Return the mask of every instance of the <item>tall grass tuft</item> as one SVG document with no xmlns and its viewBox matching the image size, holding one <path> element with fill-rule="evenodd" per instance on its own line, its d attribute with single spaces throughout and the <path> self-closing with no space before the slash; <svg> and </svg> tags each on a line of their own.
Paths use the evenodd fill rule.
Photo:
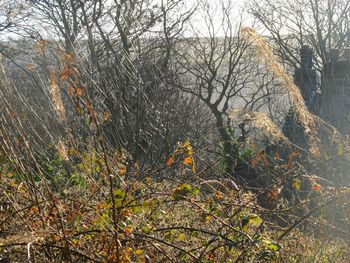
<svg viewBox="0 0 350 263">
<path fill-rule="evenodd" d="M 66 121 L 66 115 L 65 110 L 61 96 L 60 92 L 60 88 L 59 88 L 57 75 L 55 71 L 55 70 L 52 69 L 50 72 L 50 83 L 51 93 L 53 104 L 58 116 L 60 122 L 63 123 Z"/>
<path fill-rule="evenodd" d="M 270 47 L 264 39 L 252 28 L 248 27 L 243 27 L 241 31 L 242 36 L 256 45 L 257 49 L 257 56 L 265 62 L 267 69 L 273 72 L 282 82 L 284 87 L 288 93 L 292 98 L 292 105 L 293 109 L 296 113 L 297 118 L 303 127 L 309 141 L 309 152 L 316 156 L 320 156 L 320 141 L 317 134 L 315 127 L 315 120 L 313 115 L 308 110 L 298 87 L 295 85 L 291 76 L 286 73 L 283 68 L 277 60 Z"/>
</svg>

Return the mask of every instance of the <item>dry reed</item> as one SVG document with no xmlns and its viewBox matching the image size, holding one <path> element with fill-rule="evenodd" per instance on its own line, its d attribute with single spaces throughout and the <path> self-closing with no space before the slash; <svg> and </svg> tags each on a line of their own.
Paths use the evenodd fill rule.
<svg viewBox="0 0 350 263">
<path fill-rule="evenodd" d="M 261 130 L 262 134 L 267 137 L 273 142 L 285 141 L 285 142 L 289 141 L 283 134 L 280 130 L 265 113 L 261 112 L 250 112 L 243 115 L 243 121 L 245 122 L 249 122 L 253 123 L 254 127 L 255 127 Z"/>
<path fill-rule="evenodd" d="M 285 72 L 283 68 L 277 60 L 272 51 L 270 47 L 264 39 L 253 29 L 248 27 L 243 27 L 241 31 L 242 36 L 256 45 L 257 49 L 257 54 L 259 58 L 263 59 L 266 64 L 267 69 L 273 72 L 277 77 L 281 79 L 284 87 L 288 93 L 292 98 L 292 105 L 293 109 L 296 113 L 298 120 L 304 128 L 304 133 L 306 134 L 309 141 L 309 151 L 316 156 L 320 156 L 320 141 L 316 133 L 314 117 L 308 110 L 298 87 L 294 83 L 292 78 Z"/>
<path fill-rule="evenodd" d="M 50 82 L 51 94 L 54 107 L 58 115 L 60 122 L 64 123 L 66 120 L 66 115 L 64 106 L 62 100 L 60 92 L 60 89 L 58 83 L 58 79 L 55 70 L 52 69 L 50 72 Z"/>
</svg>

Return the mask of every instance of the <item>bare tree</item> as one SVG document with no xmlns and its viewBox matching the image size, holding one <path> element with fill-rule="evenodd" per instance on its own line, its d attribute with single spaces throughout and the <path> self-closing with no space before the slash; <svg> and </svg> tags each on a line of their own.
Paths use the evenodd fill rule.
<svg viewBox="0 0 350 263">
<path fill-rule="evenodd" d="M 350 12 L 350 2 L 345 0 L 334 1 L 332 0 L 297 0 L 285 1 L 281 0 L 275 1 L 269 1 L 265 0 L 261 1 L 251 0 L 249 3 L 251 13 L 263 27 L 271 37 L 272 44 L 282 61 L 287 63 L 294 68 L 301 63 L 298 54 L 299 48 L 305 45 L 309 45 L 314 49 L 316 57 L 316 69 L 322 74 L 324 64 L 330 60 L 330 52 L 333 47 L 342 50 L 350 44 L 349 18 Z"/>
<path fill-rule="evenodd" d="M 11 31 L 13 28 L 17 26 L 27 18 L 28 14 L 28 13 L 25 9 L 25 8 L 24 4 L 19 1 L 3 0 L 0 4 L 0 32 Z"/>
<path fill-rule="evenodd" d="M 62 39 L 64 48 L 66 52 L 73 53 L 75 44 L 79 34 L 81 30 L 81 26 L 79 22 L 79 18 L 81 14 L 81 8 L 84 4 L 88 5 L 91 1 L 87 1 L 59 0 L 42 0 L 44 1 L 36 0 L 31 0 L 27 2 L 32 7 L 32 16 L 41 21 L 45 23 L 45 34 L 49 33 L 54 38 Z M 43 31 L 38 28 L 38 32 Z"/>
<path fill-rule="evenodd" d="M 209 125 L 207 111 L 197 97 L 184 96 L 182 92 L 172 86 L 177 74 L 173 68 L 175 51 L 185 26 L 196 7 L 188 8 L 179 0 L 170 0 L 161 2 L 144 0 L 122 1 L 71 1 L 67 0 L 53 1 L 39 1 L 33 0 L 28 2 L 32 17 L 28 20 L 27 28 L 17 28 L 26 39 L 40 38 L 21 49 L 15 41 L 14 46 L 18 56 L 14 59 L 9 57 L 9 65 L 24 74 L 16 80 L 21 86 L 25 81 L 29 93 L 25 107 L 30 107 L 37 99 L 31 97 L 41 98 L 44 102 L 37 103 L 36 107 L 41 107 L 40 116 L 45 114 L 56 117 L 50 99 L 50 81 L 52 70 L 56 71 L 57 82 L 66 110 L 68 120 L 66 124 L 75 136 L 88 136 L 94 133 L 87 125 L 86 109 L 81 112 L 81 107 L 91 101 L 99 115 L 104 114 L 104 121 L 100 118 L 105 138 L 111 148 L 126 148 L 139 163 L 162 163 L 170 148 L 182 139 L 200 136 L 203 127 Z M 25 92 L 18 90 L 18 99 Z M 44 127 L 53 126 L 53 120 Z M 37 24 L 38 19 L 46 23 Z M 15 65 L 17 58 L 22 61 Z M 50 118 L 40 118 L 44 122 Z M 59 134 L 59 129 L 53 128 Z"/>
<path fill-rule="evenodd" d="M 232 174 L 238 155 L 238 148 L 228 116 L 233 107 L 243 108 L 245 104 L 236 99 L 244 94 L 244 90 L 252 89 L 253 71 L 251 52 L 249 52 L 250 45 L 240 36 L 240 25 L 241 19 L 237 21 L 233 20 L 233 11 L 235 7 L 231 1 L 222 1 L 218 4 L 213 5 L 205 1 L 200 4 L 199 8 L 206 26 L 206 31 L 198 30 L 195 24 L 192 27 L 192 36 L 185 39 L 181 45 L 177 48 L 179 80 L 178 85 L 180 89 L 201 99 L 211 111 L 216 121 L 216 125 L 222 144 L 226 167 L 225 172 Z"/>
</svg>

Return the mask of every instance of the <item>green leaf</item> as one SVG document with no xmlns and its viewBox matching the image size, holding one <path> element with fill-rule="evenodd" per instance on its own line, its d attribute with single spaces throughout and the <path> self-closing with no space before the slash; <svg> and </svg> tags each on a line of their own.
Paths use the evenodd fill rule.
<svg viewBox="0 0 350 263">
<path fill-rule="evenodd" d="M 252 213 L 253 214 L 251 214 L 244 216 L 241 222 L 242 225 L 242 229 L 246 230 L 246 228 L 253 224 L 258 226 L 259 225 L 261 224 L 263 220 L 257 215 Z"/>
<path fill-rule="evenodd" d="M 175 200 L 179 200 L 184 199 L 184 197 L 188 196 L 188 195 L 193 193 L 193 188 L 188 184 L 183 184 L 179 186 L 173 191 L 173 196 Z"/>
<path fill-rule="evenodd" d="M 292 185 L 295 190 L 300 191 L 301 189 L 301 181 L 298 179 L 294 179 L 293 184 Z"/>
<path fill-rule="evenodd" d="M 340 144 L 337 150 L 337 155 L 339 156 L 343 155 L 343 146 L 341 145 Z"/>
<path fill-rule="evenodd" d="M 262 222 L 263 221 L 258 215 L 254 214 L 250 214 L 249 213 L 248 218 L 250 221 L 256 223 L 254 224 L 260 225 Z"/>
<path fill-rule="evenodd" d="M 114 194 L 116 199 L 119 200 L 124 198 L 125 196 L 125 192 L 123 190 L 119 189 L 115 189 L 113 192 Z"/>
<path fill-rule="evenodd" d="M 271 250 L 272 251 L 278 251 L 280 248 L 279 244 L 272 243 L 268 245 L 267 248 Z"/>
</svg>

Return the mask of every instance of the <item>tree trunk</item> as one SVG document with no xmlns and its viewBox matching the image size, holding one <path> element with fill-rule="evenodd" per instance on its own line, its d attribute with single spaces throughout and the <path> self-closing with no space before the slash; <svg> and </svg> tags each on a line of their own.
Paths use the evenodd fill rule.
<svg viewBox="0 0 350 263">
<path fill-rule="evenodd" d="M 233 176 L 236 163 L 238 155 L 238 148 L 237 144 L 233 139 L 233 134 L 232 130 L 229 126 L 225 126 L 224 121 L 222 114 L 218 112 L 219 113 L 215 113 L 216 122 L 222 144 L 224 157 L 224 165 L 225 163 L 224 171 L 226 175 Z"/>
</svg>

